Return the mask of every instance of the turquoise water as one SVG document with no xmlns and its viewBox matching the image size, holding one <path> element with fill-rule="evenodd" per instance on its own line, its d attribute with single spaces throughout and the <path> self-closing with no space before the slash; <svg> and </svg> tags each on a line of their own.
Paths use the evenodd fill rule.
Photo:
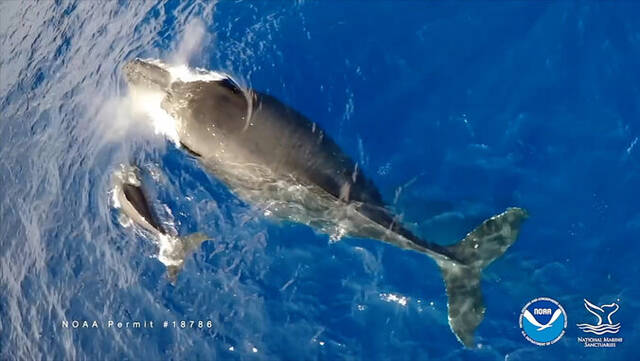
<svg viewBox="0 0 640 361">
<path fill-rule="evenodd" d="M 640 230 L 640 20 L 640 4 L 633 2 L 333 2 L 160 1 L 156 2 L 24 1 L 4 0 L 0 8 L 0 360 L 168 359 L 405 360 L 631 360 L 638 354 L 640 304 L 638 234 Z M 370 240 L 345 238 L 336 243 L 304 226 L 275 223 L 238 199 L 194 161 L 143 124 L 133 124 L 122 105 L 127 91 L 121 68 L 132 57 L 157 58 L 230 73 L 242 83 L 276 96 L 322 126 L 370 178 L 408 227 L 424 237 L 443 244 L 455 242 L 484 219 L 513 205 L 528 209 L 530 215 L 516 244 L 486 271 L 482 282 L 487 312 L 476 334 L 477 349 L 463 349 L 447 325 L 446 298 L 440 272 L 430 258 Z M 154 209 L 181 234 L 199 231 L 212 236 L 188 260 L 175 287 L 167 281 L 152 238 L 121 225 L 110 202 L 113 172 L 130 161 L 144 169 Z M 539 347 L 525 340 L 518 325 L 521 308 L 535 297 L 550 297 L 562 303 L 569 319 L 565 336 L 552 346 Z M 614 349 L 585 348 L 576 338 L 588 336 L 575 325 L 597 321 L 584 307 L 584 298 L 597 305 L 620 304 L 613 321 L 622 323 L 618 336 L 625 340 Z M 156 328 L 116 328 L 107 322 L 156 321 Z M 65 328 L 62 321 L 97 320 L 99 328 Z M 211 321 L 211 327 L 178 327 L 181 320 Z"/>
</svg>

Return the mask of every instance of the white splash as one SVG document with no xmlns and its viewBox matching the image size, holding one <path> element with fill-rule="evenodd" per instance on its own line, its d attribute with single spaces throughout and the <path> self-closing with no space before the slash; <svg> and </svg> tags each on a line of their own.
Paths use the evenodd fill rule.
<svg viewBox="0 0 640 361">
<path fill-rule="evenodd" d="M 161 108 L 161 104 L 164 97 L 164 93 L 157 91 L 151 91 L 135 88 L 131 89 L 131 99 L 132 111 L 136 114 L 145 116 L 149 118 L 154 129 L 155 134 L 164 136 L 171 140 L 178 148 L 180 145 L 178 130 L 178 121 Z"/>
<path fill-rule="evenodd" d="M 393 302 L 397 303 L 402 306 L 406 306 L 408 302 L 408 298 L 404 296 L 399 296 L 395 294 L 389 293 L 381 293 L 380 296 L 382 300 L 389 302 Z"/>
<path fill-rule="evenodd" d="M 124 164 L 120 164 L 119 169 L 114 172 L 113 176 L 116 179 L 113 181 L 114 187 L 108 192 L 111 196 L 111 203 L 113 207 L 117 209 L 121 208 L 120 200 L 118 196 L 121 190 L 120 185 L 122 183 L 126 183 L 135 185 L 140 187 L 140 180 L 136 172 L 137 170 L 135 167 Z M 123 224 L 124 227 L 128 226 Z"/>
<path fill-rule="evenodd" d="M 159 250 L 158 257 L 157 255 L 158 260 L 166 266 L 181 266 L 184 261 L 184 254 L 182 242 L 179 238 L 168 235 L 163 234 L 159 234 L 157 238 L 157 243 Z"/>
<path fill-rule="evenodd" d="M 180 37 L 181 39 L 178 43 L 178 47 L 171 58 L 171 63 L 188 63 L 194 55 L 198 54 L 202 48 L 203 41 L 209 44 L 211 40 L 203 21 L 197 18 L 195 18 L 186 24 Z"/>
<path fill-rule="evenodd" d="M 638 141 L 638 137 L 635 137 L 626 150 L 627 154 L 630 154 L 633 149 Z"/>
<path fill-rule="evenodd" d="M 123 213 L 119 213 L 118 216 L 118 223 L 124 228 L 128 228 L 132 226 L 133 224 L 133 222 L 130 217 L 129 217 Z"/>
<path fill-rule="evenodd" d="M 220 72 L 205 70 L 207 69 L 196 68 L 194 69 L 190 68 L 185 64 L 180 65 L 166 66 L 167 72 L 168 70 L 172 77 L 172 82 L 177 80 L 185 82 L 198 81 L 218 81 L 231 78 L 228 74 Z"/>
<path fill-rule="evenodd" d="M 119 190 L 120 190 L 118 185 L 116 185 L 108 192 L 110 195 L 111 203 L 114 208 L 119 209 L 121 208 L 120 200 L 118 198 L 118 194 Z"/>
<path fill-rule="evenodd" d="M 188 82 L 195 81 L 218 81 L 226 79 L 232 79 L 232 77 L 226 73 L 199 68 L 192 68 L 185 64 L 168 64 L 158 59 L 143 59 L 144 61 L 158 66 L 168 71 L 171 76 L 171 82 L 178 81 Z"/>
</svg>

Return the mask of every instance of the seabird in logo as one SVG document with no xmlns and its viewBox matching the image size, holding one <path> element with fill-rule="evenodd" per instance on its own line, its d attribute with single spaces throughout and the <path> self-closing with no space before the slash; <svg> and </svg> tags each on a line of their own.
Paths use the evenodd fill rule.
<svg viewBox="0 0 640 361">
<path fill-rule="evenodd" d="M 619 307 L 618 304 L 614 303 L 597 306 L 585 299 L 584 300 L 584 305 L 587 310 L 594 315 L 595 315 L 598 321 L 596 325 L 584 323 L 577 325 L 582 331 L 599 335 L 610 333 L 614 334 L 619 332 L 620 328 L 620 322 L 613 324 L 611 316 L 618 311 Z M 608 322 L 602 322 L 606 320 Z"/>
<path fill-rule="evenodd" d="M 550 298 L 542 297 L 533 300 L 526 304 L 523 308 L 520 315 L 519 323 L 523 336 L 532 343 L 537 345 L 544 346 L 552 344 L 559 340 L 564 335 L 567 324 L 567 318 L 565 310 L 557 301 Z"/>
</svg>

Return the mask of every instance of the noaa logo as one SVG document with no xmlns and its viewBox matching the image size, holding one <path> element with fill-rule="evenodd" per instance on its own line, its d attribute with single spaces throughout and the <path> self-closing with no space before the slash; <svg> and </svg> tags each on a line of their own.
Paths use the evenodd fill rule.
<svg viewBox="0 0 640 361">
<path fill-rule="evenodd" d="M 519 323 L 523 336 L 532 343 L 540 346 L 544 346 L 552 344 L 559 340 L 564 335 L 567 325 L 567 316 L 565 310 L 556 300 L 550 298 L 542 297 L 531 301 L 524 306 L 520 314 Z"/>
</svg>

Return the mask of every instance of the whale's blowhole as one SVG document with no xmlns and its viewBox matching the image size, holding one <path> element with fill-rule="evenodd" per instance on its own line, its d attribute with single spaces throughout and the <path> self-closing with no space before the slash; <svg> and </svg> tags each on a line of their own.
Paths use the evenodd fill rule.
<svg viewBox="0 0 640 361">
<path fill-rule="evenodd" d="M 197 81 L 216 82 L 228 80 L 236 84 L 234 80 L 226 73 L 196 68 L 191 68 L 185 64 L 169 65 L 155 59 L 142 60 L 136 59 L 126 65 L 129 88 L 129 98 L 133 115 L 142 116 L 148 119 L 155 134 L 163 136 L 168 139 L 177 147 L 181 147 L 179 132 L 180 128 L 180 120 L 174 117 L 161 106 L 172 86 L 176 82 L 188 83 Z M 154 69 L 149 67 L 139 69 L 135 68 L 135 63 L 150 64 L 157 67 L 158 71 L 166 71 L 169 75 L 170 79 L 168 84 L 153 84 L 153 79 L 162 79 L 156 74 L 147 74 Z"/>
</svg>

